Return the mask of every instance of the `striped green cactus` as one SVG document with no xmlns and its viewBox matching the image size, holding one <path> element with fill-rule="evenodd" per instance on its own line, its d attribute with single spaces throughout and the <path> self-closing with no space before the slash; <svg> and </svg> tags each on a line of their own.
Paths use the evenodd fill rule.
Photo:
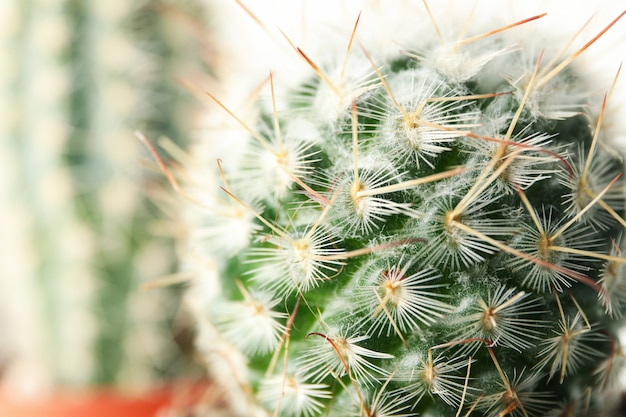
<svg viewBox="0 0 626 417">
<path fill-rule="evenodd" d="M 199 274 L 187 295 L 198 322 L 198 345 L 215 380 L 224 385 L 235 415 L 276 416 L 575 416 L 606 415 L 625 358 L 618 336 L 625 300 L 623 162 L 610 148 L 603 122 L 615 88 L 614 74 L 603 74 L 590 81 L 578 76 L 575 59 L 616 26 L 626 11 L 572 52 L 532 49 L 538 45 L 516 43 L 519 30 L 541 23 L 542 14 L 501 27 L 492 22 L 483 35 L 459 24 L 460 39 L 450 40 L 424 2 L 419 23 L 430 30 L 430 36 L 414 37 L 401 46 L 358 47 L 359 19 L 343 39 L 344 50 L 318 58 L 284 35 L 285 45 L 309 70 L 301 77 L 277 64 L 255 109 L 233 107 L 212 94 L 216 107 L 226 118 L 211 151 L 198 147 L 196 164 L 189 162 L 185 197 L 191 201 L 187 265 Z M 589 100 L 596 88 L 607 92 L 603 100 Z M 334 53 L 335 37 L 324 44 Z"/>
<path fill-rule="evenodd" d="M 3 2 L 2 51 L 9 54 L 2 57 L 2 160 L 8 175 L 2 175 L 2 215 L 3 255 L 0 297 L 0 351 L 6 362 L 5 382 L 8 386 L 31 390 L 56 385 L 114 384 L 137 387 L 171 374 L 180 354 L 171 337 L 172 322 L 179 298 L 167 290 L 139 291 L 142 283 L 173 271 L 172 239 L 162 231 L 163 207 L 156 206 L 158 184 L 154 176 L 145 176 L 140 145 L 134 139 L 132 130 L 158 131 L 177 141 L 182 139 L 182 127 L 188 125 L 191 101 L 179 93 L 175 96 L 176 77 L 198 64 L 196 46 L 185 38 L 190 35 L 159 2 L 127 1 L 33 0 Z"/>
</svg>

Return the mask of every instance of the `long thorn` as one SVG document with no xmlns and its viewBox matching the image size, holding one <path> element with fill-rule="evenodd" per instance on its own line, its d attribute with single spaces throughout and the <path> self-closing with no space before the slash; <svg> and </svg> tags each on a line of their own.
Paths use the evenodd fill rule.
<svg viewBox="0 0 626 417">
<path fill-rule="evenodd" d="M 376 296 L 379 302 L 379 305 L 373 314 L 374 319 L 379 313 L 381 309 L 385 314 L 390 322 L 394 330 L 399 337 L 402 342 L 404 346 L 408 348 L 409 346 L 406 340 L 402 334 L 400 330 L 388 309 L 386 305 L 389 300 L 391 296 L 391 293 L 386 294 L 385 298 L 381 298 L 376 289 L 373 289 Z"/>
<path fill-rule="evenodd" d="M 459 167 L 454 169 L 442 172 L 424 177 L 406 181 L 386 186 L 360 191 L 356 193 L 356 197 L 359 198 L 378 195 L 412 188 L 419 185 L 436 181 L 458 175 L 465 171 L 463 167 Z"/>
<path fill-rule="evenodd" d="M 459 417 L 464 404 L 465 399 L 469 382 L 470 373 L 472 361 L 472 360 L 471 356 L 468 360 L 468 364 L 466 376 L 464 384 L 463 391 L 460 404 L 459 405 L 458 410 L 455 416 L 455 417 Z"/>
<path fill-rule="evenodd" d="M 545 230 L 544 230 L 542 225 L 538 218 L 535 210 L 529 201 L 524 191 L 516 186 L 516 188 L 519 196 L 527 210 L 532 219 L 534 224 L 538 231 L 541 236 L 546 236 Z"/>
<path fill-rule="evenodd" d="M 283 153 L 283 140 L 278 117 L 278 113 L 277 109 L 275 92 L 273 79 L 273 75 L 270 71 L 269 77 L 271 92 L 272 103 L 273 117 L 274 127 L 277 145 L 278 153 Z"/>
<path fill-rule="evenodd" d="M 571 55 L 554 68 L 547 74 L 542 77 L 537 83 L 536 88 L 540 88 L 541 87 L 552 79 L 586 50 L 601 37 L 615 24 L 626 14 L 626 10 L 625 10 L 619 15 L 603 29 L 593 38 L 589 41 L 582 47 L 576 51 Z"/>
<path fill-rule="evenodd" d="M 312 61 L 299 47 L 296 47 L 296 50 L 301 57 L 302 57 L 318 76 L 336 95 L 341 97 L 343 95 L 339 89 L 319 67 L 319 66 Z"/>
<path fill-rule="evenodd" d="M 377 245 L 340 253 L 334 255 L 318 256 L 311 256 L 311 259 L 315 260 L 326 261 L 345 260 L 345 259 L 357 257 L 401 246 L 409 245 L 417 243 L 421 243 L 423 244 L 427 243 L 424 239 L 418 238 L 413 238 L 411 239 L 405 239 L 393 242 L 390 242 Z"/>
<path fill-rule="evenodd" d="M 619 257 L 598 253 L 566 247 L 554 246 L 550 245 L 547 249 L 564 253 L 568 253 L 573 254 L 585 256 L 617 263 L 622 264 L 626 263 L 626 258 Z"/>
<path fill-rule="evenodd" d="M 534 69 L 531 77 L 526 88 L 525 92 L 507 132 L 504 139 L 510 140 L 512 136 L 514 130 L 521 115 L 523 109 L 534 86 L 536 78 L 544 54 L 543 50 L 538 59 Z"/>
<path fill-rule="evenodd" d="M 186 200 L 200 207 L 213 211 L 215 210 L 187 194 L 180 186 L 175 178 L 151 142 L 142 132 L 137 130 L 134 134 L 148 149 L 156 161 L 159 167 L 176 193 L 178 194 Z"/>
<path fill-rule="evenodd" d="M 576 39 L 589 24 L 593 18 L 593 14 L 581 27 L 570 39 L 562 48 L 545 66 L 540 72 L 539 75 L 540 78 L 544 76 L 555 64 L 565 53 L 571 46 Z"/>
<path fill-rule="evenodd" d="M 582 216 L 600 200 L 620 178 L 623 173 L 619 173 L 600 193 L 581 210 L 576 213 L 576 215 L 560 228 L 560 229 L 550 236 L 551 240 L 555 239 L 563 233 L 574 223 L 580 220 Z"/>
<path fill-rule="evenodd" d="M 529 261 L 543 267 L 565 275 L 585 284 L 600 293 L 604 292 L 602 288 L 593 280 L 581 274 L 566 268 L 553 264 L 549 262 L 532 256 L 515 249 L 467 226 L 462 223 L 452 220 L 451 225 L 460 229 L 492 245 L 501 250 L 519 258 Z"/>
<path fill-rule="evenodd" d="M 586 161 L 581 178 L 586 179 L 590 169 L 591 164 L 598 141 L 599 135 L 604 117 L 607 101 L 607 94 L 605 94 L 602 104 L 601 109 L 596 125 L 590 148 L 588 152 Z"/>
<path fill-rule="evenodd" d="M 462 29 L 459 34 L 456 48 L 458 49 L 459 44 L 458 43 L 459 42 L 463 40 L 466 34 L 469 29 L 470 25 L 475 14 L 478 2 L 478 0 L 474 0 L 472 6 L 472 7 L 467 15 L 463 26 Z"/>
<path fill-rule="evenodd" d="M 513 23 L 478 35 L 462 40 L 457 43 L 457 47 L 468 44 L 493 35 L 507 30 L 524 24 L 544 17 L 547 13 L 542 14 L 538 15 L 527 18 Z"/>
<path fill-rule="evenodd" d="M 361 46 L 362 51 L 372 66 L 373 69 L 380 81 L 383 87 L 392 101 L 394 105 L 403 116 L 404 117 L 410 117 L 410 115 L 406 109 L 399 104 L 392 91 L 384 76 L 381 72 L 379 67 L 377 67 L 371 56 L 363 46 Z"/>
<path fill-rule="evenodd" d="M 356 32 L 360 19 L 361 15 L 361 11 L 359 13 L 356 20 L 352 30 L 348 45 L 345 53 L 344 58 L 341 69 L 340 76 L 340 80 L 343 80 L 347 66 L 349 55 L 355 38 Z"/>
<path fill-rule="evenodd" d="M 271 360 L 267 370 L 264 376 L 268 377 L 273 374 L 275 367 L 277 363 L 279 354 L 282 347 L 290 337 L 292 327 L 300 307 L 301 302 L 303 298 L 303 294 L 299 294 L 297 301 L 292 313 L 290 314 L 287 322 L 280 342 Z"/>
<path fill-rule="evenodd" d="M 359 169 L 358 158 L 358 127 L 357 106 L 355 98 L 352 102 L 351 110 L 352 122 L 352 139 L 353 161 L 353 176 L 354 174 L 353 182 L 353 186 L 357 191 L 358 196 L 358 190 L 360 187 Z"/>
<path fill-rule="evenodd" d="M 599 201 L 598 199 L 598 204 L 604 209 L 617 221 L 622 225 L 622 227 L 626 228 L 626 220 L 617 213 L 611 206 L 601 199 Z M 592 193 L 588 194 L 593 198 L 596 196 Z"/>
<path fill-rule="evenodd" d="M 441 46 L 445 46 L 445 41 L 442 35 L 442 33 L 434 18 L 434 17 L 430 9 L 426 0 L 422 0 L 430 19 L 433 26 L 436 32 L 439 41 Z"/>
<path fill-rule="evenodd" d="M 287 233 L 266 219 L 260 214 L 255 211 L 254 209 L 244 202 L 232 192 L 230 190 L 227 184 L 219 187 L 223 191 L 236 202 L 251 213 L 255 217 L 264 224 L 271 230 L 279 236 L 285 239 L 293 244 L 293 240 L 287 235 Z M 223 178 L 224 178 L 224 174 L 221 165 L 221 160 L 218 160 L 218 167 Z"/>
<path fill-rule="evenodd" d="M 257 17 L 247 6 L 245 6 L 241 0 L 235 0 L 236 2 L 244 11 L 250 17 L 265 31 L 269 33 L 268 29 L 267 28 L 264 24 L 262 20 Z"/>
<path fill-rule="evenodd" d="M 236 120 L 241 127 L 245 130 L 262 146 L 271 153 L 275 155 L 276 151 L 269 143 L 251 128 L 240 118 L 226 106 L 218 99 L 209 92 L 205 92 L 208 96 L 226 112 L 235 120 Z"/>
<path fill-rule="evenodd" d="M 613 81 L 609 90 L 608 97 L 607 101 L 609 101 L 611 98 L 616 86 L 622 69 L 623 63 L 620 63 L 620 64 L 617 71 Z"/>
</svg>

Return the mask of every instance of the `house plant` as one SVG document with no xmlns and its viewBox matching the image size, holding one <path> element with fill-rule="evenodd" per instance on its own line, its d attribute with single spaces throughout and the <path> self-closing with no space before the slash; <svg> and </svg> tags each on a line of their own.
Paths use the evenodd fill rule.
<svg viewBox="0 0 626 417">
<path fill-rule="evenodd" d="M 614 151 L 622 124 L 609 109 L 619 103 L 618 65 L 588 77 L 582 59 L 622 26 L 623 10 L 618 10 L 590 34 L 584 21 L 546 28 L 542 11 L 502 21 L 506 8 L 462 12 L 458 3 L 451 14 L 442 4 L 397 1 L 318 6 L 324 16 L 292 15 L 275 31 L 271 21 L 287 6 L 278 2 L 237 6 L 241 20 L 224 18 L 225 61 L 221 83 L 208 93 L 214 105 L 209 133 L 192 148 L 180 180 L 164 165 L 164 170 L 188 207 L 188 239 L 184 267 L 196 274 L 186 297 L 199 326 L 197 344 L 214 379 L 226 387 L 235 415 L 315 416 L 320 415 L 603 415 L 611 404 L 623 358 L 618 331 L 621 324 L 623 199 L 621 157 Z M 555 45 L 551 40 L 565 29 L 570 38 Z M 568 11 L 559 3 L 560 19 Z M 252 89 L 265 78 L 262 89 Z"/>
</svg>

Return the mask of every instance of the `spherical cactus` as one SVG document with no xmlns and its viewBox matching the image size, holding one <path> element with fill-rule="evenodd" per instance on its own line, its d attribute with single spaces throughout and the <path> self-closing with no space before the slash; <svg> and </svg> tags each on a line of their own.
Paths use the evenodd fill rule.
<svg viewBox="0 0 626 417">
<path fill-rule="evenodd" d="M 539 15 L 449 43 L 439 31 L 437 21 L 425 5 L 423 13 L 436 29 L 430 38 L 419 37 L 400 51 L 394 44 L 375 51 L 356 41 L 359 19 L 345 38 L 344 52 L 318 61 L 288 38 L 286 44 L 311 70 L 295 85 L 284 72 L 268 77 L 267 100 L 259 100 L 254 120 L 211 96 L 238 131 L 215 154 L 220 160 L 189 168 L 191 182 L 184 194 L 191 201 L 188 265 L 198 261 L 208 266 L 189 289 L 188 299 L 198 320 L 198 346 L 218 382 L 227 387 L 236 414 L 278 416 L 495 416 L 592 415 L 604 413 L 624 358 L 617 335 L 626 294 L 623 251 L 624 203 L 621 158 L 604 144 L 603 119 L 614 85 L 612 75 L 599 81 L 607 96 L 595 107 L 588 105 L 588 85 L 577 74 L 572 62 L 618 21 L 621 15 L 573 53 L 543 51 L 514 43 L 515 31 L 540 19 Z"/>
</svg>

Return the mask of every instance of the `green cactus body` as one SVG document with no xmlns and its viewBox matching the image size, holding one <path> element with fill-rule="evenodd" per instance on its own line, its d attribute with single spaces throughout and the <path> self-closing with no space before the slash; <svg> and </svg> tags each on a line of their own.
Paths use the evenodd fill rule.
<svg viewBox="0 0 626 417">
<path fill-rule="evenodd" d="M 243 415 L 304 416 L 502 416 L 587 415 L 603 413 L 624 358 L 616 333 L 621 322 L 624 291 L 622 160 L 603 145 L 601 120 L 587 110 L 582 84 L 564 56 L 552 56 L 512 47 L 506 32 L 445 49 L 435 41 L 409 45 L 416 51 L 379 56 L 354 48 L 346 55 L 321 62 L 294 48 L 312 70 L 304 82 L 276 100 L 280 76 L 270 78 L 268 101 L 259 102 L 256 124 L 248 124 L 235 110 L 219 103 L 244 133 L 243 151 L 218 153 L 222 187 L 193 208 L 192 252 L 204 262 L 214 264 L 214 270 L 198 278 L 188 295 L 199 322 L 198 344 L 216 380 L 225 385 L 237 411 Z M 612 89 L 609 76 L 603 89 Z"/>
<path fill-rule="evenodd" d="M 93 333 L 93 321 L 85 306 L 90 305 L 94 286 L 80 278 L 88 272 L 88 259 L 92 254 L 94 236 L 82 223 L 76 222 L 72 200 L 75 190 L 71 176 L 61 158 L 69 128 L 69 116 L 64 105 L 71 88 L 65 58 L 71 35 L 67 28 L 66 1 L 51 1 L 40 7 L 33 7 L 32 2 L 7 2 L 5 32 L 3 50 L 10 53 L 2 59 L 6 83 L 3 87 L 3 122 L 3 157 L 7 158 L 6 185 L 3 189 L 3 239 L 7 239 L 3 275 L 3 316 L 7 321 L 2 337 L 6 344 L 4 353 L 11 360 L 7 375 L 10 384 L 32 389 L 49 384 L 58 377 L 66 381 L 82 380 L 83 372 L 89 373 L 95 368 L 87 349 Z M 77 280 L 79 285 L 67 287 L 68 280 Z M 84 327 L 84 332 L 71 332 L 74 327 Z"/>
<path fill-rule="evenodd" d="M 189 124 L 186 111 L 191 101 L 173 95 L 174 74 L 198 64 L 194 54 L 168 56 L 163 49 L 175 49 L 188 32 L 178 30 L 176 39 L 171 36 L 172 21 L 154 2 L 132 1 L 21 0 L 2 2 L 1 60 L 2 150 L 3 173 L 1 182 L 2 204 L 1 321 L 3 382 L 13 390 L 41 391 L 57 385 L 81 386 L 94 384 L 140 387 L 170 375 L 180 352 L 169 336 L 179 297 L 167 291 L 140 291 L 143 281 L 171 273 L 173 265 L 171 236 L 156 236 L 156 225 L 164 217 L 154 203 L 158 181 L 143 174 L 141 166 L 140 145 L 134 139 L 133 130 L 158 131 L 180 141 L 180 127 Z M 186 48 L 195 48 L 195 43 L 184 43 Z"/>
<path fill-rule="evenodd" d="M 98 236 L 96 254 L 91 261 L 97 290 L 92 309 L 97 319 L 98 330 L 90 347 L 98 360 L 90 381 L 100 384 L 136 385 L 149 383 L 157 377 L 171 376 L 170 362 L 175 361 L 179 351 L 167 336 L 177 307 L 171 293 L 163 291 L 149 293 L 139 290 L 143 280 L 168 274 L 175 260 L 170 256 L 172 241 L 167 237 L 154 234 L 163 215 L 153 200 L 158 198 L 156 180 L 142 174 L 139 158 L 140 144 L 133 140 L 133 130 L 140 129 L 150 132 L 155 129 L 177 141 L 181 140 L 181 126 L 190 123 L 185 113 L 190 102 L 172 89 L 176 71 L 198 64 L 190 52 L 184 56 L 170 53 L 188 33 L 180 30 L 177 37 L 171 36 L 173 20 L 162 11 L 160 2 L 89 2 L 75 1 L 70 6 L 77 24 L 71 52 L 73 77 L 78 87 L 69 100 L 75 129 L 67 144 L 67 160 L 79 191 L 75 201 L 80 218 L 89 224 Z"/>
</svg>

